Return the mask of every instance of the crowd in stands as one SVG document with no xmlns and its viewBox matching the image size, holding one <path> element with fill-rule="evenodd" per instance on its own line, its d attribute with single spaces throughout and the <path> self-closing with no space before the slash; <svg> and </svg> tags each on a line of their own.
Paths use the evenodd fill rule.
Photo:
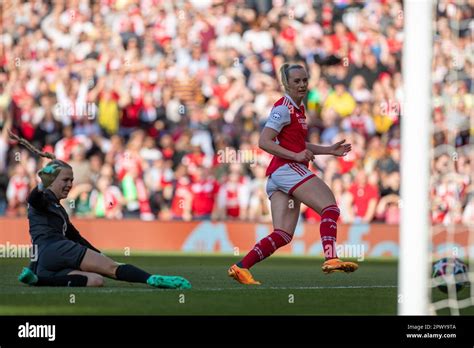
<svg viewBox="0 0 474 348">
<path fill-rule="evenodd" d="M 39 182 L 36 173 L 47 161 L 31 154 L 7 137 L 9 128 L 38 147 L 71 164 L 75 175 L 74 186 L 64 204 L 71 216 L 114 219 L 139 218 L 146 220 L 229 220 L 271 222 L 271 212 L 265 190 L 265 170 L 272 156 L 258 149 L 258 138 L 273 104 L 283 95 L 277 71 L 283 62 L 303 63 L 310 75 L 309 92 L 305 100 L 310 142 L 327 145 L 343 139 L 352 144 L 353 150 L 345 157 L 317 156 L 309 167 L 331 187 L 340 206 L 342 223 L 367 222 L 400 223 L 400 122 L 410 118 L 404 114 L 401 66 L 403 39 L 403 7 L 401 1 L 251 0 L 195 0 L 175 2 L 163 0 L 69 0 L 4 1 L 2 30 L 0 40 L 0 216 L 25 216 L 28 192 Z M 433 56 L 433 103 L 432 218 L 435 223 L 474 222 L 474 209 L 470 138 L 472 134 L 474 12 L 467 2 L 443 0 L 437 4 Z M 308 222 L 319 222 L 319 214 L 303 205 L 302 216 Z"/>
</svg>

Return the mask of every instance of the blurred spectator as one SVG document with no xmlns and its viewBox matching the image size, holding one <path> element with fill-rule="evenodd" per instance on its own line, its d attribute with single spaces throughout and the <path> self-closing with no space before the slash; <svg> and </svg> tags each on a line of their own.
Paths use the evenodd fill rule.
<svg viewBox="0 0 474 348">
<path fill-rule="evenodd" d="M 182 164 L 185 165 L 192 181 L 195 182 L 198 178 L 198 171 L 204 166 L 204 162 L 205 156 L 202 150 L 201 151 L 201 146 L 197 143 L 193 142 L 192 147 L 192 152 L 185 155 L 182 159 Z"/>
<path fill-rule="evenodd" d="M 367 179 L 367 175 L 364 170 L 361 168 L 357 170 L 354 182 L 349 189 L 349 193 L 351 194 L 351 212 L 350 214 L 354 216 L 354 222 L 361 222 L 366 223 L 371 222 L 375 215 L 376 208 L 379 197 L 379 193 L 377 187 L 369 183 Z"/>
<path fill-rule="evenodd" d="M 254 178 L 249 184 L 250 194 L 249 199 L 248 216 L 249 220 L 253 221 L 262 222 L 270 222 L 271 220 L 270 203 L 267 196 L 266 191 L 266 178 L 265 173 L 267 168 L 261 165 L 257 165 L 252 168 L 252 171 Z"/>
<path fill-rule="evenodd" d="M 6 194 L 7 199 L 8 203 L 7 214 L 9 216 L 20 216 L 25 215 L 26 211 L 26 200 L 29 193 L 29 179 L 26 171 L 24 167 L 20 162 L 14 166 L 13 174 L 10 178 L 7 189 Z"/>
<path fill-rule="evenodd" d="M 172 192 L 172 186 L 175 175 L 170 165 L 172 161 L 165 161 L 160 157 L 156 157 L 153 161 L 151 166 L 146 171 L 144 177 L 145 183 L 150 194 L 150 206 L 154 215 L 157 216 L 161 210 L 166 209 L 167 202 L 171 202 Z"/>
<path fill-rule="evenodd" d="M 86 152 L 84 146 L 81 144 L 79 144 L 73 148 L 71 152 L 71 160 L 68 162 L 71 166 L 73 170 L 74 176 L 74 181 L 75 185 L 90 183 L 90 176 L 91 166 L 90 161 L 86 159 Z"/>
<path fill-rule="evenodd" d="M 364 108 L 360 105 L 356 105 L 356 106 L 352 114 L 344 119 L 341 124 L 341 128 L 346 132 L 350 132 L 354 131 L 361 134 L 367 138 L 375 133 L 375 128 L 374 123 L 372 118 L 368 112 L 367 107 Z"/>
<path fill-rule="evenodd" d="M 82 146 L 82 151 L 89 149 L 92 145 L 91 140 L 87 137 L 83 135 L 73 135 L 73 130 L 72 126 L 65 126 L 63 129 L 63 138 L 56 143 L 54 150 L 57 159 L 68 162 L 71 158 L 72 150 L 79 146 Z"/>
<path fill-rule="evenodd" d="M 199 86 L 197 79 L 189 74 L 189 71 L 187 67 L 181 67 L 178 72 L 175 78 L 172 86 L 174 95 L 187 107 L 192 109 L 197 106 L 202 104 L 203 98 Z"/>
<path fill-rule="evenodd" d="M 45 109 L 41 111 L 45 113 L 37 126 L 34 133 L 33 141 L 39 144 L 41 147 L 47 144 L 50 145 L 57 143 L 62 137 L 63 132 L 62 131 L 63 126 L 62 123 L 54 118 L 52 100 L 51 96 L 43 95 L 40 100 L 40 105 Z M 73 130 L 76 132 L 77 128 Z"/>
<path fill-rule="evenodd" d="M 377 219 L 384 222 L 388 224 L 400 224 L 400 173 L 395 171 L 386 176 L 386 177 L 382 182 L 382 188 L 380 192 L 381 198 L 377 205 L 375 214 Z"/>
<path fill-rule="evenodd" d="M 94 217 L 98 218 L 121 219 L 122 217 L 122 208 L 124 203 L 124 199 L 119 188 L 111 184 L 110 178 L 103 176 L 98 179 L 95 189 L 90 193 L 90 209 Z"/>
<path fill-rule="evenodd" d="M 0 173 L 0 216 L 2 216 L 6 214 L 8 203 L 7 195 L 6 193 L 8 188 L 9 178 L 6 172 L 4 173 Z"/>
<path fill-rule="evenodd" d="M 249 191 L 250 186 L 248 178 L 242 175 L 240 164 L 231 165 L 227 177 L 223 182 L 219 189 L 217 197 L 217 217 L 225 220 L 228 219 L 236 219 L 243 220 L 247 219 L 248 208 L 250 192 Z"/>
<path fill-rule="evenodd" d="M 326 100 L 324 104 L 324 108 L 329 109 L 333 109 L 336 113 L 342 117 L 345 117 L 351 114 L 354 110 L 356 106 L 355 100 L 350 93 L 346 91 L 345 85 L 341 82 L 337 81 L 334 91 L 330 93 Z"/>
<path fill-rule="evenodd" d="M 96 183 L 100 175 L 101 169 L 104 164 L 103 160 L 100 154 L 94 154 L 89 157 L 89 180 L 87 180 L 91 183 Z"/>
<path fill-rule="evenodd" d="M 175 172 L 175 179 L 173 183 L 173 192 L 171 204 L 171 217 L 175 220 L 183 220 L 188 221 L 192 219 L 192 210 L 193 194 L 191 190 L 191 183 L 190 179 L 186 173 L 186 167 L 183 165 L 179 165 Z"/>
<path fill-rule="evenodd" d="M 90 194 L 92 189 L 92 185 L 88 183 L 78 184 L 80 185 L 75 184 L 69 193 L 68 197 L 67 199 L 69 203 L 66 207 L 67 213 L 76 217 L 85 217 L 83 218 L 93 217 L 92 211 L 90 205 Z"/>
<path fill-rule="evenodd" d="M 4 112 L 0 108 L 0 173 L 6 173 L 7 169 L 7 154 L 9 147 L 8 143 L 9 143 L 8 129 L 10 129 L 11 125 L 11 118 L 6 116 Z M 2 192 L 5 193 L 5 191 Z"/>
<path fill-rule="evenodd" d="M 474 224 L 474 201 L 473 196 L 471 196 L 464 210 L 464 212 L 462 216 L 462 223 L 468 226 L 473 226 Z"/>
<path fill-rule="evenodd" d="M 99 124 L 102 128 L 109 136 L 117 133 L 119 128 L 120 111 L 118 102 L 119 98 L 118 93 L 114 91 L 112 86 L 109 84 L 100 94 L 98 99 L 98 103 L 99 115 L 98 120 Z"/>
<path fill-rule="evenodd" d="M 341 176 L 336 176 L 332 181 L 331 188 L 333 192 L 336 199 L 337 204 L 340 210 L 340 219 L 342 223 L 350 223 L 354 221 L 354 213 L 351 205 L 353 199 L 351 193 L 345 189 L 343 180 Z"/>
<path fill-rule="evenodd" d="M 142 148 L 141 148 L 139 152 L 140 156 L 143 160 L 143 162 L 146 166 L 148 168 L 154 161 L 161 160 L 163 156 L 162 155 L 161 151 L 156 148 L 156 144 L 154 139 L 150 136 L 146 136 L 143 142 Z"/>
<path fill-rule="evenodd" d="M 190 190 L 192 194 L 192 199 L 191 210 L 193 218 L 201 220 L 209 219 L 217 214 L 217 194 L 219 190 L 219 185 L 215 178 L 211 174 L 208 168 L 198 167 L 195 173 L 195 176 L 191 183 Z"/>
</svg>

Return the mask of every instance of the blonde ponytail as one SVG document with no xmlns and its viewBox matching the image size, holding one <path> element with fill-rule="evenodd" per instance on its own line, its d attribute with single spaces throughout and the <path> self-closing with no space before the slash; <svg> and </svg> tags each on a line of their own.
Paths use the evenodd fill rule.
<svg viewBox="0 0 474 348">
<path fill-rule="evenodd" d="M 288 77 L 287 75 L 290 64 L 286 63 L 285 63 L 281 65 L 280 70 L 280 74 L 281 82 L 285 89 L 285 91 L 288 87 Z"/>
<path fill-rule="evenodd" d="M 295 64 L 283 63 L 279 69 L 280 73 L 281 82 L 285 89 L 286 90 L 288 90 L 289 81 L 288 79 L 290 70 L 295 69 L 304 69 L 303 65 Z"/>
<path fill-rule="evenodd" d="M 47 152 L 43 152 L 38 149 L 25 139 L 20 137 L 8 130 L 10 138 L 17 141 L 31 152 L 42 157 L 48 158 L 53 161 L 48 162 L 46 166 L 39 171 L 38 174 L 45 188 L 49 187 L 59 174 L 63 168 L 67 168 L 72 169 L 70 165 L 63 161 L 56 159 L 55 155 L 51 153 Z"/>
</svg>

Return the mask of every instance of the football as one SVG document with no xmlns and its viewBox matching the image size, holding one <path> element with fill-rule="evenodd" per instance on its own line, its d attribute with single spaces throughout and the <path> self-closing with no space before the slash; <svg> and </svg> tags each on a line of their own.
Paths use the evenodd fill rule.
<svg viewBox="0 0 474 348">
<path fill-rule="evenodd" d="M 432 276 L 435 284 L 441 292 L 448 293 L 448 285 L 455 283 L 457 292 L 463 289 L 468 282 L 468 268 L 466 264 L 461 260 L 457 258 L 443 258 L 433 263 L 433 272 Z"/>
</svg>

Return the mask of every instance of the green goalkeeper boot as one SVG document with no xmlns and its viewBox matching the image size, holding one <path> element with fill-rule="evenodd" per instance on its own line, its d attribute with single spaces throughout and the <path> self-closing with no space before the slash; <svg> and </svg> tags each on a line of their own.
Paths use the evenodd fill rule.
<svg viewBox="0 0 474 348">
<path fill-rule="evenodd" d="M 33 285 L 37 283 L 38 282 L 38 278 L 29 267 L 24 267 L 18 279 L 21 282 L 29 285 Z"/>
<path fill-rule="evenodd" d="M 154 287 L 166 289 L 190 289 L 191 285 L 189 281 L 182 277 L 178 276 L 151 275 L 147 280 L 147 284 Z"/>
</svg>

